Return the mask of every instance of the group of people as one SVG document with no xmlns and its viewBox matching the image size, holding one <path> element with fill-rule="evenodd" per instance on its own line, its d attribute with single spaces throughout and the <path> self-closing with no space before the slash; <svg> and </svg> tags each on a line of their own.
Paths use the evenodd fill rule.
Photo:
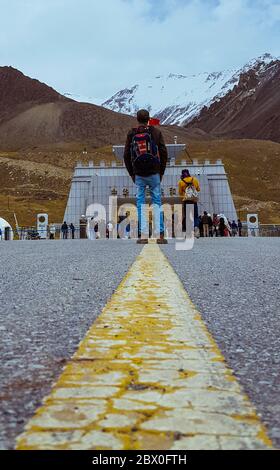
<svg viewBox="0 0 280 470">
<path fill-rule="evenodd" d="M 61 227 L 61 232 L 63 240 L 64 239 L 68 239 L 68 235 L 70 234 L 70 238 L 74 239 L 75 237 L 75 233 L 76 229 L 72 222 L 68 227 L 68 225 L 66 221 L 65 220 Z"/>
<path fill-rule="evenodd" d="M 236 220 L 231 221 L 224 215 L 213 214 L 213 216 L 205 210 L 204 213 L 199 216 L 199 233 L 200 237 L 229 237 L 242 236 L 242 223 L 239 218 L 236 224 Z"/>
</svg>

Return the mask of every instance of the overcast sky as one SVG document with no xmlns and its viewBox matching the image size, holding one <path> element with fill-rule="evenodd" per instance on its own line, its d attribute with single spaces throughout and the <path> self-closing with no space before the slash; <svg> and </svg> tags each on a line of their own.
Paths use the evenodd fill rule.
<svg viewBox="0 0 280 470">
<path fill-rule="evenodd" d="M 41 80 L 63 93 L 67 92 L 106 99 L 121 88 L 137 83 L 141 76 L 150 77 L 160 74 L 174 73 L 191 74 L 205 71 L 209 72 L 242 66 L 249 60 L 266 52 L 270 52 L 273 56 L 280 56 L 280 0 L 0 0 L 0 65 L 12 65 L 31 77 Z"/>
</svg>

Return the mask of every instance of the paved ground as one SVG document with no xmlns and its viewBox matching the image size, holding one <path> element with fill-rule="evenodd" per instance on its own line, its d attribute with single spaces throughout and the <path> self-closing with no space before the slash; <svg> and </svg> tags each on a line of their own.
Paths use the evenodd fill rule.
<svg viewBox="0 0 280 470">
<path fill-rule="evenodd" d="M 196 242 L 194 249 L 188 252 L 176 251 L 171 243 L 163 249 L 197 307 L 229 364 L 233 369 L 250 398 L 262 415 L 262 420 L 267 424 L 270 436 L 280 449 L 280 297 L 279 283 L 280 263 L 280 240 L 276 238 L 242 239 L 201 239 Z"/>
<path fill-rule="evenodd" d="M 234 376 L 225 364 L 222 356 L 177 276 L 158 246 L 149 244 L 143 250 L 114 295 L 88 333 L 51 392 L 17 441 L 17 450 L 79 449 L 122 450 L 138 449 L 177 450 L 204 449 L 271 449 L 271 443 L 262 424 Z"/>
<path fill-rule="evenodd" d="M 1 303 L 0 322 L 1 347 L 0 434 L 0 448 L 13 448 L 15 438 L 39 405 L 42 398 L 50 393 L 51 383 L 57 379 L 65 363 L 76 350 L 79 343 L 141 249 L 132 242 L 106 242 L 69 241 L 65 242 L 14 242 L 0 244 L 1 273 L 0 296 Z M 262 420 L 267 424 L 275 445 L 280 446 L 280 396 L 279 313 L 279 293 L 278 280 L 280 264 L 280 242 L 276 239 L 223 239 L 206 240 L 200 239 L 191 252 L 176 252 L 173 244 L 162 248 L 183 282 L 230 365 L 234 370 L 252 401 L 263 416 Z"/>
<path fill-rule="evenodd" d="M 41 400 L 49 391 L 52 383 L 59 375 L 65 362 L 70 358 L 96 317 L 100 312 L 141 249 L 132 242 L 126 241 L 116 242 L 98 241 L 98 251 L 91 241 L 41 241 L 0 243 L 0 260 L 1 268 L 0 279 L 0 353 L 1 357 L 0 368 L 0 448 L 13 448 L 16 435 L 22 430 L 27 419 L 33 415 Z"/>
</svg>

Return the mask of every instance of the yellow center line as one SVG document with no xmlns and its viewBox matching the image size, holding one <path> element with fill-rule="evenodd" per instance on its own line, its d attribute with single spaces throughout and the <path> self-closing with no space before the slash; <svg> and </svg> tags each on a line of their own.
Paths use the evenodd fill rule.
<svg viewBox="0 0 280 470">
<path fill-rule="evenodd" d="M 109 449 L 113 450 L 130 449 L 166 449 L 170 450 L 207 449 L 270 449 L 272 445 L 257 414 L 235 378 L 176 274 L 157 245 L 145 246 L 107 305 L 91 328 L 50 393 L 17 440 L 17 449 Z"/>
</svg>

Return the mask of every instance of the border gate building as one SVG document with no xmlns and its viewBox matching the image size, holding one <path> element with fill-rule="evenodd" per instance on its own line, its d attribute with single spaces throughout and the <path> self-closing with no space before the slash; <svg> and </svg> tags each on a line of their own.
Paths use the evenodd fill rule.
<svg viewBox="0 0 280 470">
<path fill-rule="evenodd" d="M 109 223 L 109 196 L 118 196 L 118 206 L 124 203 L 132 203 L 136 205 L 136 187 L 128 174 L 123 161 L 124 146 L 115 146 L 113 149 L 116 159 L 110 163 L 102 161 L 98 164 L 90 162 L 86 167 L 79 162 L 75 168 L 64 218 L 68 224 L 72 223 L 78 228 L 82 216 L 91 216 L 87 210 L 92 204 L 100 204 L 106 209 L 106 222 Z M 181 200 L 178 195 L 178 182 L 183 168 L 189 168 L 190 174 L 199 178 L 201 189 L 198 206 L 200 214 L 206 211 L 210 213 L 224 214 L 231 220 L 237 220 L 237 215 L 224 166 L 221 160 L 211 163 L 207 159 L 203 163 L 196 160 L 189 164 L 185 159 L 178 162 L 178 157 L 186 149 L 184 144 L 167 145 L 169 155 L 166 171 L 162 183 L 162 202 L 170 204 L 178 204 Z"/>
</svg>

